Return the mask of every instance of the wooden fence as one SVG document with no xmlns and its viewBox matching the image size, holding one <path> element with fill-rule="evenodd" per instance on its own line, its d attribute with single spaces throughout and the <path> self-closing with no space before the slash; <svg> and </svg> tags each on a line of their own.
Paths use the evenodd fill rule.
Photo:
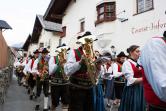
<svg viewBox="0 0 166 111">
<path fill-rule="evenodd" d="M 10 48 L 8 46 L 2 34 L 2 30 L 0 30 L 0 69 L 1 69 L 13 64 L 13 60 L 14 58 Z"/>
</svg>

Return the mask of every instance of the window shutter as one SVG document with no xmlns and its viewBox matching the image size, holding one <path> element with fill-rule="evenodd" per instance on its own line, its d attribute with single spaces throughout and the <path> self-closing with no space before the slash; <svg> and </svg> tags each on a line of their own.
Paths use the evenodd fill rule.
<svg viewBox="0 0 166 111">
<path fill-rule="evenodd" d="M 80 24 L 80 32 L 83 32 L 85 29 L 85 21 L 82 21 Z"/>
<path fill-rule="evenodd" d="M 153 0 L 137 0 L 137 13 L 139 13 L 149 10 L 153 8 Z"/>
<path fill-rule="evenodd" d="M 137 12 L 139 13 L 144 12 L 144 3 L 145 5 L 144 1 L 146 0 L 137 0 L 137 6 L 138 4 L 137 8 L 138 6 L 138 11 Z"/>
<path fill-rule="evenodd" d="M 63 32 L 61 37 L 65 37 L 66 35 L 66 26 L 65 26 L 63 27 L 62 28 Z"/>
<path fill-rule="evenodd" d="M 145 5 L 145 10 L 149 10 L 153 8 L 153 0 L 146 0 Z"/>
</svg>

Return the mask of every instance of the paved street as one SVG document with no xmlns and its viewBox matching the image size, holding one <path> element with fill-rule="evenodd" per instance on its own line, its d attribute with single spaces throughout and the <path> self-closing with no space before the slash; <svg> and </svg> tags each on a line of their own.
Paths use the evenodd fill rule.
<svg viewBox="0 0 166 111">
<path fill-rule="evenodd" d="M 15 77 L 14 77 L 8 90 L 8 91 L 5 103 L 3 103 L 5 104 L 0 106 L 0 111 L 34 111 L 35 105 L 38 103 L 34 100 L 35 101 L 31 101 L 30 102 L 29 97 L 27 94 L 27 90 L 22 86 L 18 86 L 17 82 Z M 41 105 L 43 105 L 43 100 L 41 97 L 40 102 L 41 100 Z M 61 111 L 60 109 L 59 111 Z"/>
<path fill-rule="evenodd" d="M 27 90 L 22 86 L 18 86 L 17 82 L 15 77 L 13 77 L 13 79 L 8 90 L 6 100 L 4 104 L 2 105 L 0 105 L 0 111 L 34 111 L 35 105 L 38 103 L 34 100 L 32 101 L 29 100 L 29 96 L 27 94 Z M 41 105 L 43 105 L 43 100 L 41 97 Z M 112 111 L 118 111 L 117 110 L 117 108 L 114 108 Z M 61 109 L 59 108 L 57 108 L 57 111 L 61 111 Z M 110 109 L 107 108 L 107 111 L 111 111 Z M 42 111 L 42 107 L 44 106 L 41 106 L 41 111 Z"/>
</svg>

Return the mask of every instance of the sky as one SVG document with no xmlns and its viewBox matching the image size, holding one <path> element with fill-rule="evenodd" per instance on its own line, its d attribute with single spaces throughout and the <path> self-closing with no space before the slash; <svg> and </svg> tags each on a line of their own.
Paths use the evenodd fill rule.
<svg viewBox="0 0 166 111">
<path fill-rule="evenodd" d="M 5 30 L 3 33 L 4 37 L 6 41 L 9 46 L 20 43 L 24 43 L 26 40 L 29 34 L 32 34 L 32 32 L 36 16 L 36 14 L 44 15 L 49 4 L 51 0 L 0 0 L 0 20 L 5 20 L 12 28 L 12 30 Z"/>
</svg>

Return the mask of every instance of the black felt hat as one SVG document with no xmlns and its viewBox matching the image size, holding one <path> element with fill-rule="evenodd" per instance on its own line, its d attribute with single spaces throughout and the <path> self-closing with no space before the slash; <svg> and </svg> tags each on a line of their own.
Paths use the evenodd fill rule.
<svg viewBox="0 0 166 111">
<path fill-rule="evenodd" d="M 116 56 L 119 57 L 127 57 L 123 51 L 122 51 Z"/>
<path fill-rule="evenodd" d="M 57 46 L 57 50 L 56 48 L 55 52 L 60 52 L 62 48 L 63 49 L 66 49 L 67 51 L 71 49 L 64 43 L 61 45 Z"/>
<path fill-rule="evenodd" d="M 40 53 L 38 49 L 37 49 L 32 53 L 37 54 L 35 53 Z"/>
<path fill-rule="evenodd" d="M 49 53 L 49 51 L 45 48 L 43 48 L 41 52 L 42 53 Z"/>
<path fill-rule="evenodd" d="M 90 31 L 85 32 L 82 36 L 78 36 L 77 38 L 77 42 L 75 43 L 79 44 L 81 43 L 84 44 L 85 43 L 85 39 L 91 39 L 92 41 L 96 41 L 96 39 L 97 41 L 96 36 L 92 35 Z"/>
</svg>

